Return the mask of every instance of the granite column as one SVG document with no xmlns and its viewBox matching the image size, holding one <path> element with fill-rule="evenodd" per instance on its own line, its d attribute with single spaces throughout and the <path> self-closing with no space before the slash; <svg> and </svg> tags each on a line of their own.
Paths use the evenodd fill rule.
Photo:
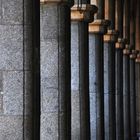
<svg viewBox="0 0 140 140">
<path fill-rule="evenodd" d="M 135 0 L 131 0 L 130 3 L 130 47 L 132 51 L 131 50 L 130 59 L 130 115 L 131 131 L 131 138 L 132 140 L 136 140 L 137 139 L 136 136 L 136 80 L 135 75 L 136 77 L 135 70 L 135 60 L 137 56 L 137 52 L 135 48 L 136 47 L 135 38 L 136 37 L 135 32 L 135 19 L 136 21 L 135 16 L 136 16 L 135 7 Z"/>
<path fill-rule="evenodd" d="M 104 43 L 103 36 L 107 31 L 107 26 L 108 26 L 110 22 L 108 20 L 104 20 L 104 0 L 94 0 L 90 3 L 97 5 L 98 9 L 98 13 L 97 13 L 95 21 L 89 24 L 89 58 L 90 68 L 89 66 L 90 72 L 90 105 L 91 123 L 91 140 L 104 140 L 105 137 L 104 132 L 104 68 L 103 61 L 104 63 L 103 55 L 103 51 Z"/>
<path fill-rule="evenodd" d="M 135 65 L 136 67 L 135 61 L 137 57 L 137 52 L 136 50 L 132 50 L 131 54 L 130 55 L 130 115 L 131 131 L 131 138 L 132 140 L 136 140 L 137 139 L 136 134 L 136 83 L 135 79 L 136 81 L 135 76 L 136 76 Z"/>
<path fill-rule="evenodd" d="M 116 79 L 116 93 L 115 91 L 116 97 L 116 140 L 121 140 L 125 139 L 123 137 L 124 132 L 123 134 L 123 77 L 122 79 L 123 75 L 123 49 L 125 45 L 125 40 L 123 38 L 123 2 L 125 1 L 121 0 L 116 0 L 116 25 L 115 29 L 119 31 L 119 35 L 118 42 L 116 44 L 116 59 L 115 57 L 116 65 L 115 71 Z"/>
<path fill-rule="evenodd" d="M 71 91 L 70 93 L 71 88 L 71 84 L 70 59 L 70 8 L 73 3 L 72 1 L 50 0 L 45 0 L 41 6 L 41 48 L 40 52 L 41 62 L 40 60 L 41 72 L 41 123 L 40 128 L 41 134 L 40 139 L 43 140 L 70 140 L 71 138 Z"/>
<path fill-rule="evenodd" d="M 136 21 L 135 26 L 136 24 L 135 33 L 135 40 L 136 38 L 135 42 L 136 48 L 135 48 L 138 52 L 138 54 L 136 60 L 136 64 L 135 62 L 136 66 L 134 67 L 136 68 L 135 72 L 136 71 L 135 73 L 136 77 L 135 75 L 136 81 L 136 121 L 137 127 L 136 125 L 137 129 L 137 136 L 139 140 L 140 138 L 140 11 L 139 9 L 140 5 L 140 1 L 138 0 L 135 1 L 136 5 L 135 3 L 136 17 Z"/>
<path fill-rule="evenodd" d="M 129 58 L 130 52 L 130 44 L 129 46 L 130 40 L 130 0 L 124 0 L 124 15 L 123 13 L 124 19 L 124 38 L 126 39 L 126 43 L 125 48 L 123 51 L 123 101 L 124 117 L 124 140 L 130 140 L 131 129 L 130 122 L 130 56 Z"/>
<path fill-rule="evenodd" d="M 78 3 L 71 8 L 71 21 L 72 19 L 71 26 L 71 57 L 72 85 L 72 95 L 71 99 L 72 103 L 72 139 L 75 140 L 90 140 L 90 125 L 89 98 L 89 53 L 88 32 L 88 23 L 93 21 L 94 19 L 94 13 L 97 12 L 97 7 L 86 2 L 82 1 L 82 5 L 78 5 Z"/>
<path fill-rule="evenodd" d="M 115 42 L 117 42 L 118 33 L 115 29 L 115 0 L 106 0 L 105 3 L 105 19 L 107 19 L 111 21 L 111 25 L 109 27 L 107 34 L 104 35 L 104 103 L 105 121 L 105 140 L 115 140 L 116 138 L 116 125 L 115 108 Z"/>
</svg>

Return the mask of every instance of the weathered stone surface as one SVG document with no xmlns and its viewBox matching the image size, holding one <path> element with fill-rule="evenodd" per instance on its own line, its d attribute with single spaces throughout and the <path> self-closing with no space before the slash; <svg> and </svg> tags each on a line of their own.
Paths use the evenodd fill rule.
<svg viewBox="0 0 140 140">
<path fill-rule="evenodd" d="M 56 40 L 50 39 L 48 40 L 44 41 L 46 42 L 41 42 L 41 77 L 54 77 L 58 76 L 58 42 Z"/>
<path fill-rule="evenodd" d="M 2 0 L 0 0 L 0 25 L 2 22 Z"/>
<path fill-rule="evenodd" d="M 0 71 L 0 92 L 2 95 L 3 91 L 3 73 L 4 72 Z"/>
<path fill-rule="evenodd" d="M 96 126 L 97 128 L 96 123 L 96 115 L 97 117 L 96 112 L 96 94 L 95 93 L 91 93 L 90 91 L 90 126 L 91 136 L 91 140 L 96 140 Z"/>
<path fill-rule="evenodd" d="M 79 100 L 79 96 L 78 91 L 76 92 L 72 91 L 71 97 L 72 107 L 72 123 L 71 121 L 72 125 L 72 131 L 71 129 L 72 133 L 71 131 L 72 135 L 72 140 L 80 140 L 80 111 Z"/>
<path fill-rule="evenodd" d="M 41 39 L 43 40 L 50 39 L 57 39 L 58 37 L 58 25 L 59 27 L 58 15 L 59 11 L 58 10 L 58 6 L 56 5 L 43 5 L 41 8 L 41 37 L 42 35 Z"/>
<path fill-rule="evenodd" d="M 0 114 L 4 113 L 3 112 L 3 96 L 4 95 L 0 94 Z"/>
<path fill-rule="evenodd" d="M 22 115 L 23 113 L 23 72 L 13 71 L 9 72 L 5 72 L 4 75 L 4 84 L 3 91 L 4 89 L 3 95 L 4 93 L 3 98 L 3 104 L 4 114 L 17 115 Z"/>
<path fill-rule="evenodd" d="M 2 70 L 17 70 L 15 69 L 21 70 L 23 67 L 23 48 L 18 46 L 21 46 L 21 43 L 13 43 L 11 44 L 1 44 L 0 46 L 1 50 L 0 53 L 1 57 L 0 62 L 1 63 L 0 68 Z"/>
<path fill-rule="evenodd" d="M 21 95 L 14 95 L 16 96 L 12 95 L 14 96 L 10 95 L 12 96 L 4 96 L 3 100 L 5 100 L 3 102 L 4 114 L 17 115 L 22 115 L 23 113 L 23 99 L 22 101 L 23 96 Z"/>
<path fill-rule="evenodd" d="M 58 102 L 59 104 L 58 100 L 59 99 L 58 95 L 59 97 L 58 93 L 58 89 L 50 89 L 44 88 L 46 89 L 42 91 L 42 113 L 53 112 L 57 112 L 58 110 Z"/>
<path fill-rule="evenodd" d="M 6 71 L 2 74 L 4 74 L 4 95 L 6 95 L 15 94 L 13 95 L 23 93 L 23 72 L 21 71 L 7 71 L 6 73 Z"/>
<path fill-rule="evenodd" d="M 72 22 L 71 31 L 71 89 L 74 90 L 79 90 L 79 52 L 78 41 L 79 43 L 78 38 L 78 26 L 77 22 Z"/>
<path fill-rule="evenodd" d="M 58 140 L 58 134 L 59 136 L 58 131 L 58 113 L 42 113 L 41 116 L 41 140 Z"/>
<path fill-rule="evenodd" d="M 95 40 L 94 36 L 90 35 L 89 38 L 89 81 L 90 89 L 89 87 L 90 92 L 95 93 L 96 93 L 96 82 L 95 67 L 95 50 L 94 43 L 95 45 Z"/>
<path fill-rule="evenodd" d="M 1 62 L 0 69 L 3 70 L 22 70 L 23 68 L 23 41 L 22 43 L 23 39 L 22 34 L 23 32 L 21 26 L 4 26 L 0 25 L 0 49 L 1 47 L 0 52 L 0 57 L 1 55 L 0 64 Z"/>
<path fill-rule="evenodd" d="M 2 2 L 2 18 L 3 16 L 2 21 L 2 23 L 5 24 L 22 24 L 23 22 L 23 7 L 22 9 L 23 5 L 23 1 L 21 0 L 11 0 L 13 1 L 9 0 L 5 0 L 3 1 Z"/>
<path fill-rule="evenodd" d="M 109 76 L 109 68 L 108 63 L 109 65 L 109 60 L 108 47 L 110 47 L 108 43 L 104 43 L 104 93 L 106 93 L 104 94 L 109 93 L 109 78 L 108 80 Z"/>
<path fill-rule="evenodd" d="M 23 25 L 0 25 L 0 39 L 1 43 L 5 43 L 10 44 L 15 41 L 15 43 L 19 42 L 23 42 Z"/>
<path fill-rule="evenodd" d="M 49 88 L 58 89 L 58 77 L 48 77 L 44 75 L 44 77 L 41 77 L 42 91 L 43 89 L 44 88 Z"/>
<path fill-rule="evenodd" d="M 104 94 L 104 114 L 105 128 L 106 128 L 105 131 L 105 138 L 106 140 L 109 139 L 109 127 L 110 123 L 108 122 L 110 122 L 109 117 L 109 112 L 110 114 L 109 110 L 110 112 L 109 107 L 109 94 Z"/>
<path fill-rule="evenodd" d="M 22 117 L 16 116 L 0 116 L 0 139 L 3 140 L 23 140 L 23 117 L 21 116 Z"/>
</svg>

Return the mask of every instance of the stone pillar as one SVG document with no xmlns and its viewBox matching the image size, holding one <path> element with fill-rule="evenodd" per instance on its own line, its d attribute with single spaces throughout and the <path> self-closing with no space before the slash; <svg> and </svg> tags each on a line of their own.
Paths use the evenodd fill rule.
<svg viewBox="0 0 140 140">
<path fill-rule="evenodd" d="M 136 77 L 136 117 L 137 131 L 137 139 L 139 140 L 140 138 L 140 54 L 138 54 L 136 59 L 136 63 L 135 66 L 136 64 L 135 68 L 136 70 L 135 69 Z"/>
<path fill-rule="evenodd" d="M 88 34 L 88 22 L 89 22 L 93 21 L 94 17 L 94 13 L 97 11 L 97 7 L 89 4 L 82 4 L 80 10 L 78 6 L 79 5 L 74 5 L 71 10 L 71 21 L 72 19 L 71 26 L 71 61 L 72 81 L 72 93 L 71 97 L 72 105 L 72 140 L 90 140 L 90 122 L 89 103 L 89 58 L 88 60 L 89 55 Z"/>
<path fill-rule="evenodd" d="M 103 45 L 104 47 L 103 40 L 103 36 L 107 31 L 107 26 L 109 25 L 109 21 L 108 20 L 104 20 L 104 0 L 94 0 L 90 3 L 97 5 L 98 9 L 98 12 L 96 16 L 96 20 L 93 22 L 89 24 L 89 50 L 90 76 L 90 108 L 91 126 L 91 140 L 104 140 L 104 77 L 103 72 L 104 74 L 103 57 Z"/>
<path fill-rule="evenodd" d="M 132 50 L 130 57 L 130 116 L 131 122 L 130 120 L 131 126 L 131 138 L 132 140 L 136 140 L 137 139 L 136 134 L 136 88 L 135 75 L 136 77 L 135 70 L 135 60 L 137 56 L 137 52 L 136 50 Z"/>
<path fill-rule="evenodd" d="M 70 102 L 71 96 L 70 91 L 71 87 L 70 80 L 71 82 L 70 67 L 70 8 L 72 1 L 50 0 L 46 0 L 41 6 L 41 59 L 40 63 L 41 67 L 41 124 L 40 128 L 41 133 L 40 140 L 71 140 L 71 106 Z"/>
<path fill-rule="evenodd" d="M 133 1 L 131 0 L 130 3 L 130 47 L 132 51 L 130 57 L 130 117 L 131 121 L 130 119 L 131 127 L 131 138 L 132 140 L 136 140 L 137 139 L 136 136 L 136 82 L 135 75 L 136 77 L 135 70 L 135 60 L 137 56 L 137 51 L 135 49 L 135 12 L 136 14 L 135 9 L 135 0 Z"/>
<path fill-rule="evenodd" d="M 115 67 L 116 71 L 116 93 L 115 91 L 116 97 L 116 140 L 121 140 L 125 139 L 123 137 L 123 49 L 125 45 L 125 40 L 123 38 L 123 0 L 116 0 L 116 25 L 115 29 L 119 31 L 119 35 L 118 42 L 116 44 L 116 69 Z"/>
<path fill-rule="evenodd" d="M 115 108 L 115 42 L 117 42 L 118 31 L 115 31 L 115 0 L 106 0 L 105 3 L 105 19 L 107 19 L 111 21 L 111 26 L 110 24 L 109 29 L 106 35 L 104 35 L 104 100 L 105 124 L 105 140 L 115 140 L 116 138 L 116 125 Z"/>
<path fill-rule="evenodd" d="M 130 129 L 131 131 L 130 126 L 130 74 L 129 76 L 130 72 L 130 65 L 129 67 L 130 63 L 129 59 L 130 51 L 128 45 L 123 51 L 123 100 L 124 104 L 123 102 L 124 112 L 124 140 L 129 140 L 130 138 L 130 132 L 131 134 Z"/>
<path fill-rule="evenodd" d="M 123 39 L 118 39 L 118 42 L 116 44 L 116 140 L 123 140 L 123 86 L 122 88 L 123 82 L 123 59 L 122 61 L 123 57 L 123 50 L 125 42 Z"/>
<path fill-rule="evenodd" d="M 122 88 L 123 82 L 123 77 L 122 79 L 123 75 L 123 51 L 122 51 L 125 45 L 125 41 L 124 40 L 120 38 L 116 44 L 116 140 L 123 140 L 123 129 L 124 131 L 123 126 L 123 86 Z"/>
<path fill-rule="evenodd" d="M 32 112 L 31 108 L 32 100 L 32 91 L 31 93 L 32 85 L 32 69 L 31 71 L 32 63 L 31 55 L 32 51 L 32 33 L 31 35 L 32 27 L 31 23 L 32 15 L 32 0 L 5 0 L 0 2 L 0 41 L 0 57 L 1 55 L 0 62 L 0 118 L 0 139 L 2 140 L 6 139 L 11 140 L 15 140 L 19 139 L 21 140 L 28 139 L 32 139 L 32 121 L 31 123 L 32 117 Z"/>
<path fill-rule="evenodd" d="M 139 53 L 137 56 L 136 63 L 136 118 L 137 130 L 137 135 L 139 140 L 140 138 L 140 52 Z M 136 0 L 135 8 L 136 10 L 136 26 L 135 35 L 136 41 L 135 39 L 136 46 L 136 50 L 140 51 L 140 16 L 139 8 L 140 6 L 140 1 Z"/>
<path fill-rule="evenodd" d="M 130 40 L 130 17 L 129 19 L 130 15 L 130 0 L 124 0 L 124 15 L 123 13 L 124 17 L 124 38 L 125 38 L 127 42 L 126 41 L 125 49 L 123 51 L 123 100 L 124 104 L 123 102 L 124 114 L 124 140 L 130 140 L 131 129 L 130 122 L 130 61 L 129 57 L 130 53 L 130 44 L 129 46 Z"/>
</svg>

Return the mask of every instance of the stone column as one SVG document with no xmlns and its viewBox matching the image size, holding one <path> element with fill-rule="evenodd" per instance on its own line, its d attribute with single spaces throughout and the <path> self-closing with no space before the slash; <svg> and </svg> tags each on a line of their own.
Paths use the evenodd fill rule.
<svg viewBox="0 0 140 140">
<path fill-rule="evenodd" d="M 32 91 L 31 93 L 32 85 L 32 55 L 31 57 L 32 49 L 32 33 L 31 35 L 32 27 L 31 23 L 32 15 L 32 0 L 5 0 L 0 2 L 0 41 L 0 97 L 0 139 L 3 140 L 5 139 L 10 140 L 16 140 L 18 139 L 23 140 L 28 139 L 32 139 L 32 106 L 31 108 L 32 102 Z"/>
<path fill-rule="evenodd" d="M 72 140 L 90 140 L 90 122 L 89 103 L 89 60 L 88 56 L 89 58 L 88 32 L 88 22 L 89 22 L 93 21 L 94 17 L 94 13 L 97 11 L 97 7 L 89 4 L 83 4 L 78 7 L 78 5 L 74 5 L 71 10 L 71 21 L 72 19 L 71 26 L 71 61 L 72 81 L 72 94 L 71 98 L 72 104 Z"/>
<path fill-rule="evenodd" d="M 124 140 L 123 135 L 123 49 L 125 45 L 125 40 L 123 38 L 123 0 L 116 0 L 116 25 L 115 29 L 119 31 L 119 35 L 118 42 L 116 44 L 116 69 L 115 67 L 116 71 L 116 93 L 115 91 L 116 95 L 116 140 Z"/>
<path fill-rule="evenodd" d="M 109 27 L 108 31 L 106 35 L 104 35 L 104 103 L 105 121 L 105 139 L 108 140 L 115 140 L 116 138 L 116 125 L 115 108 L 115 42 L 117 42 L 118 31 L 115 31 L 115 0 L 106 0 L 105 3 L 105 19 L 107 19 L 111 21 L 111 25 Z"/>
<path fill-rule="evenodd" d="M 124 104 L 123 102 L 124 114 L 124 140 L 130 140 L 131 129 L 130 122 L 130 61 L 129 57 L 130 53 L 130 44 L 129 46 L 130 40 L 130 17 L 129 19 L 130 15 L 130 0 L 124 0 L 124 15 L 123 13 L 124 17 L 124 38 L 125 38 L 127 42 L 126 41 L 125 49 L 123 51 L 123 98 Z"/>
<path fill-rule="evenodd" d="M 116 44 L 116 140 L 123 140 L 123 130 L 124 132 L 123 125 L 123 86 L 122 88 L 123 82 L 123 49 L 125 45 L 125 41 L 123 39 L 119 38 L 117 43 Z"/>
<path fill-rule="evenodd" d="M 130 51 L 128 45 L 123 51 L 123 100 L 124 104 L 123 102 L 124 112 L 124 140 L 129 140 L 130 138 L 131 129 L 130 128 L 130 74 L 129 76 L 130 70 L 130 65 L 129 67 L 130 63 L 129 59 Z"/>
<path fill-rule="evenodd" d="M 104 74 L 103 57 L 103 45 L 104 47 L 103 40 L 103 36 L 107 31 L 107 26 L 109 25 L 109 21 L 108 20 L 104 20 L 104 0 L 94 0 L 90 3 L 97 5 L 98 9 L 98 12 L 96 16 L 96 20 L 93 22 L 89 24 L 89 50 L 90 76 L 90 104 L 91 130 L 91 140 L 104 140 L 104 77 L 103 72 Z"/>
<path fill-rule="evenodd" d="M 140 5 L 140 1 L 136 0 L 135 4 L 136 16 L 136 24 L 135 37 L 136 41 L 135 39 L 136 46 L 136 50 L 138 50 L 139 54 L 137 55 L 136 64 L 136 68 L 135 66 L 136 70 L 136 74 L 135 72 L 136 76 L 136 117 L 137 131 L 137 135 L 139 140 L 140 138 L 140 51 L 139 53 L 140 49 L 140 14 L 139 9 Z"/>
<path fill-rule="evenodd" d="M 135 70 L 135 60 L 137 56 L 137 52 L 136 50 L 132 50 L 130 57 L 130 117 L 131 121 L 130 119 L 131 127 L 131 138 L 132 140 L 136 140 L 137 139 L 136 134 L 136 86 L 135 75 L 136 77 Z"/>
<path fill-rule="evenodd" d="M 137 56 L 136 61 L 136 62 L 135 66 L 136 64 L 135 68 L 136 70 L 135 69 L 136 77 L 136 118 L 137 132 L 137 139 L 139 140 L 140 138 L 140 52 Z"/>
<path fill-rule="evenodd" d="M 130 61 L 130 115 L 131 131 L 131 138 L 132 140 L 136 140 L 136 82 L 135 75 L 136 77 L 135 70 L 135 60 L 137 56 L 137 51 L 135 49 L 135 12 L 136 14 L 135 9 L 135 0 L 133 1 L 131 0 L 130 3 L 130 47 L 132 51 L 131 50 Z"/>
<path fill-rule="evenodd" d="M 71 96 L 70 91 L 71 87 L 70 80 L 71 82 L 70 67 L 70 6 L 72 5 L 72 1 L 50 0 L 46 0 L 41 6 L 41 59 L 40 63 L 41 67 L 41 124 L 40 128 L 41 133 L 40 140 L 71 140 L 71 106 L 70 102 Z"/>
</svg>

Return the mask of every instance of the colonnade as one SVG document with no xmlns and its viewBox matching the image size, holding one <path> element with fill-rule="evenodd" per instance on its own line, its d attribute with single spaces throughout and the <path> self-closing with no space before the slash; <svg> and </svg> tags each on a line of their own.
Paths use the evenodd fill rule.
<svg viewBox="0 0 140 140">
<path fill-rule="evenodd" d="M 93 0 L 89 1 L 81 0 L 70 1 L 62 0 L 41 0 L 41 48 L 40 52 L 41 92 L 41 115 L 40 119 L 41 125 L 40 132 L 42 140 L 91 140 L 134 140 L 138 139 L 140 132 L 140 51 L 140 4 L 139 0 Z"/>
</svg>

